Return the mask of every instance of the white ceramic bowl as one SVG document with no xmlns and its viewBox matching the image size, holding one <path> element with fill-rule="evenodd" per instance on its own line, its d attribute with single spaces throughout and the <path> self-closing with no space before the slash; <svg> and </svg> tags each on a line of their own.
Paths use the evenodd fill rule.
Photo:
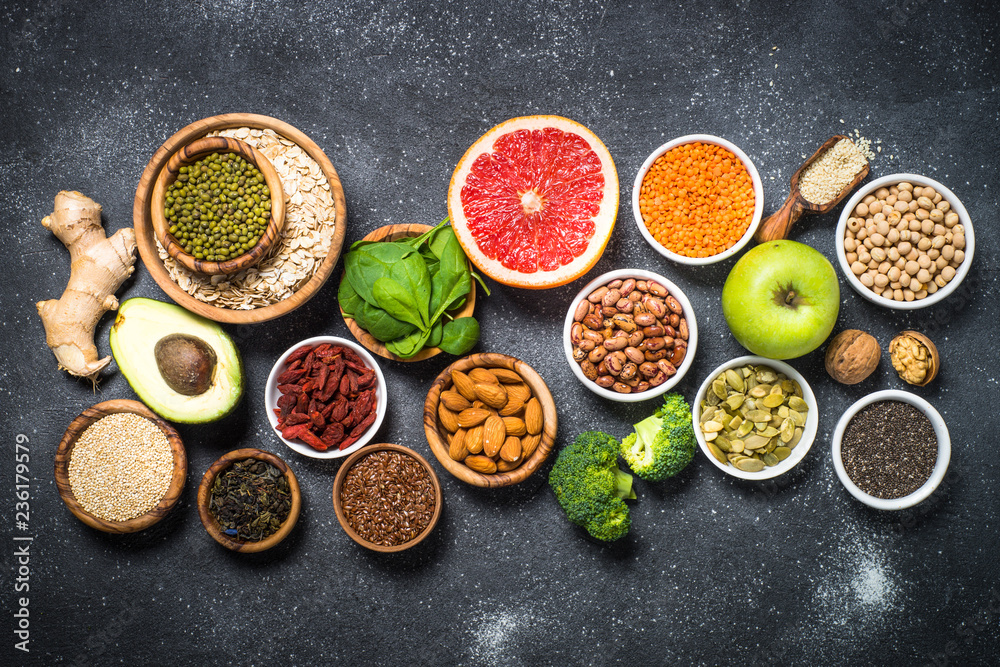
<svg viewBox="0 0 1000 667">
<path fill-rule="evenodd" d="M 371 441 L 383 422 L 386 412 L 387 395 L 385 378 L 376 361 L 366 349 L 354 341 L 332 336 L 318 336 L 298 342 L 287 350 L 278 358 L 269 375 L 265 388 L 265 403 L 269 422 L 276 436 L 291 449 L 305 456 L 322 459 L 340 458 L 349 455 Z M 277 408 L 277 400 L 281 395 L 277 388 L 277 377 L 284 372 L 287 358 L 296 350 L 305 345 L 318 345 L 323 343 L 328 343 L 345 347 L 354 351 L 365 361 L 366 365 L 374 370 L 377 376 L 376 391 L 376 418 L 374 422 L 355 443 L 343 450 L 335 449 L 319 451 L 302 442 L 284 438 L 277 429 L 277 418 L 273 410 Z"/>
<path fill-rule="evenodd" d="M 808 383 L 802 375 L 787 363 L 758 356 L 748 355 L 731 360 L 721 365 L 710 373 L 700 387 L 692 405 L 692 412 L 695 435 L 701 450 L 709 461 L 716 467 L 730 475 L 747 480 L 761 480 L 776 477 L 792 469 L 805 457 L 814 442 L 818 427 L 819 417 L 818 403 Z M 710 389 L 714 379 L 728 369 L 748 365 L 763 365 L 785 374 L 788 378 L 798 382 L 802 390 L 803 398 L 809 406 L 802 437 L 789 457 L 775 466 L 765 467 L 762 471 L 755 473 L 743 471 L 730 464 L 723 464 L 717 460 L 708 448 L 707 443 L 699 426 L 702 412 L 700 403 Z"/>
<path fill-rule="evenodd" d="M 955 291 L 968 274 L 975 250 L 975 238 L 970 216 L 962 203 L 952 191 L 942 184 L 932 179 L 915 174 L 901 173 L 881 177 L 867 184 L 850 198 L 842 211 L 836 230 L 836 239 L 837 259 L 849 285 L 864 298 L 871 302 L 891 309 L 904 310 L 914 310 L 930 306 L 939 302 Z M 848 220 L 858 204 L 867 196 L 882 187 L 888 187 L 904 181 L 919 186 L 931 186 L 947 200 L 958 215 L 960 224 L 964 226 L 966 241 L 965 258 L 951 281 L 943 288 L 921 300 L 905 301 L 897 301 L 877 295 L 862 284 L 852 271 L 846 257 L 844 245 L 844 236 Z"/>
<path fill-rule="evenodd" d="M 884 510 L 900 510 L 914 506 L 929 497 L 939 485 L 945 476 L 950 461 L 951 451 L 950 436 L 946 425 L 940 413 L 924 399 L 914 394 L 898 390 L 883 390 L 867 395 L 850 406 L 840 419 L 835 429 L 832 442 L 832 453 L 834 466 L 838 477 L 849 493 L 857 499 L 873 508 Z M 914 406 L 930 420 L 937 437 L 938 450 L 936 464 L 928 480 L 918 489 L 909 495 L 895 499 L 881 499 L 865 493 L 848 476 L 842 460 L 842 441 L 845 430 L 851 420 L 862 408 L 880 401 L 900 401 Z"/>
<path fill-rule="evenodd" d="M 738 253 L 750 240 L 756 232 L 761 222 L 763 207 L 763 197 L 762 182 L 753 162 L 740 148 L 728 141 L 716 136 L 704 134 L 691 134 L 674 139 L 662 145 L 650 154 L 638 171 L 633 187 L 632 196 L 633 215 L 640 232 L 647 242 L 660 254 L 678 263 L 696 266 L 712 264 L 726 259 Z M 752 180 L 755 198 L 754 212 L 750 225 L 738 242 L 726 250 L 713 256 L 702 258 L 689 257 L 670 251 L 654 239 L 643 221 L 640 210 L 639 199 L 643 179 L 654 161 L 666 152 L 676 146 L 695 142 L 701 142 L 720 146 L 730 151 L 741 160 Z"/>
<path fill-rule="evenodd" d="M 619 269 L 599 276 L 587 284 L 573 299 L 568 310 L 564 324 L 563 345 L 566 358 L 574 374 L 586 387 L 598 395 L 617 402 L 639 402 L 659 396 L 678 384 L 691 366 L 696 352 L 698 339 L 697 325 L 693 308 L 687 297 L 674 283 L 655 273 L 640 269 Z M 570 338 L 570 333 L 574 320 L 574 314 L 577 304 L 588 296 L 593 290 L 614 280 L 629 278 L 652 280 L 663 286 L 680 302 L 689 331 L 687 352 L 676 374 L 660 385 L 640 393 L 623 394 L 599 386 L 585 376 L 579 364 L 572 358 L 573 348 Z"/>
</svg>

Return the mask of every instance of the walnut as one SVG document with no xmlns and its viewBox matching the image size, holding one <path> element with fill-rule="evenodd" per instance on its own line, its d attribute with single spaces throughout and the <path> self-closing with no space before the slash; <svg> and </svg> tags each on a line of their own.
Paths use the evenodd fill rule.
<svg viewBox="0 0 1000 667">
<path fill-rule="evenodd" d="M 869 377 L 878 365 L 881 352 L 880 346 L 874 337 L 867 333 L 859 330 L 850 329 L 840 333 L 832 339 L 827 349 L 825 359 L 826 370 L 833 379 L 841 383 L 851 385 L 859 383 Z"/>
<path fill-rule="evenodd" d="M 904 331 L 890 342 L 890 353 L 893 366 L 898 373 L 900 378 L 910 384 L 918 386 L 924 386 L 931 382 L 937 375 L 940 364 L 940 359 L 936 346 L 924 335 L 914 331 Z"/>
</svg>

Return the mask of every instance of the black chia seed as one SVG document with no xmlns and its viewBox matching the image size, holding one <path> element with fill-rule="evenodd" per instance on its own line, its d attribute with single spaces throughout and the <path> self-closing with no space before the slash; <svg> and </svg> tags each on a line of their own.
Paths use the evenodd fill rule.
<svg viewBox="0 0 1000 667">
<path fill-rule="evenodd" d="M 865 493 L 880 499 L 897 499 L 913 493 L 929 479 L 937 460 L 937 438 L 931 421 L 913 405 L 899 401 L 880 401 L 864 407 L 851 419 L 845 430 L 841 447 L 841 455 L 847 475 Z"/>
</svg>

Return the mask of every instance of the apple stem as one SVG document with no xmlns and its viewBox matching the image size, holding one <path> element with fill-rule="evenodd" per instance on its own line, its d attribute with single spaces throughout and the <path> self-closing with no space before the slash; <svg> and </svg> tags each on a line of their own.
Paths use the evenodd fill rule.
<svg viewBox="0 0 1000 667">
<path fill-rule="evenodd" d="M 785 301 L 786 305 L 793 305 L 795 300 L 797 296 L 796 292 L 793 290 L 789 290 L 785 297 Z"/>
</svg>

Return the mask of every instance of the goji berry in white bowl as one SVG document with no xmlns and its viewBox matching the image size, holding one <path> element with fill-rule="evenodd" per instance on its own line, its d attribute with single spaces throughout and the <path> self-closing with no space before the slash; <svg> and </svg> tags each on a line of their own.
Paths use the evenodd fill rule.
<svg viewBox="0 0 1000 667">
<path fill-rule="evenodd" d="M 385 417 L 387 396 L 385 378 L 378 364 L 368 351 L 354 341 L 332 336 L 317 336 L 297 343 L 280 356 L 271 371 L 265 389 L 265 403 L 269 422 L 279 439 L 291 449 L 305 456 L 327 459 L 347 456 L 371 441 Z M 289 405 L 284 397 L 299 393 L 293 390 L 286 394 L 278 386 L 297 384 L 310 390 L 304 404 Z M 293 429 L 294 437 L 287 437 L 289 428 L 307 424 L 312 427 Z M 343 429 L 340 433 L 334 424 L 340 424 Z M 313 380 L 314 386 L 302 385 Z M 318 405 L 309 405 L 314 399 Z"/>
</svg>

